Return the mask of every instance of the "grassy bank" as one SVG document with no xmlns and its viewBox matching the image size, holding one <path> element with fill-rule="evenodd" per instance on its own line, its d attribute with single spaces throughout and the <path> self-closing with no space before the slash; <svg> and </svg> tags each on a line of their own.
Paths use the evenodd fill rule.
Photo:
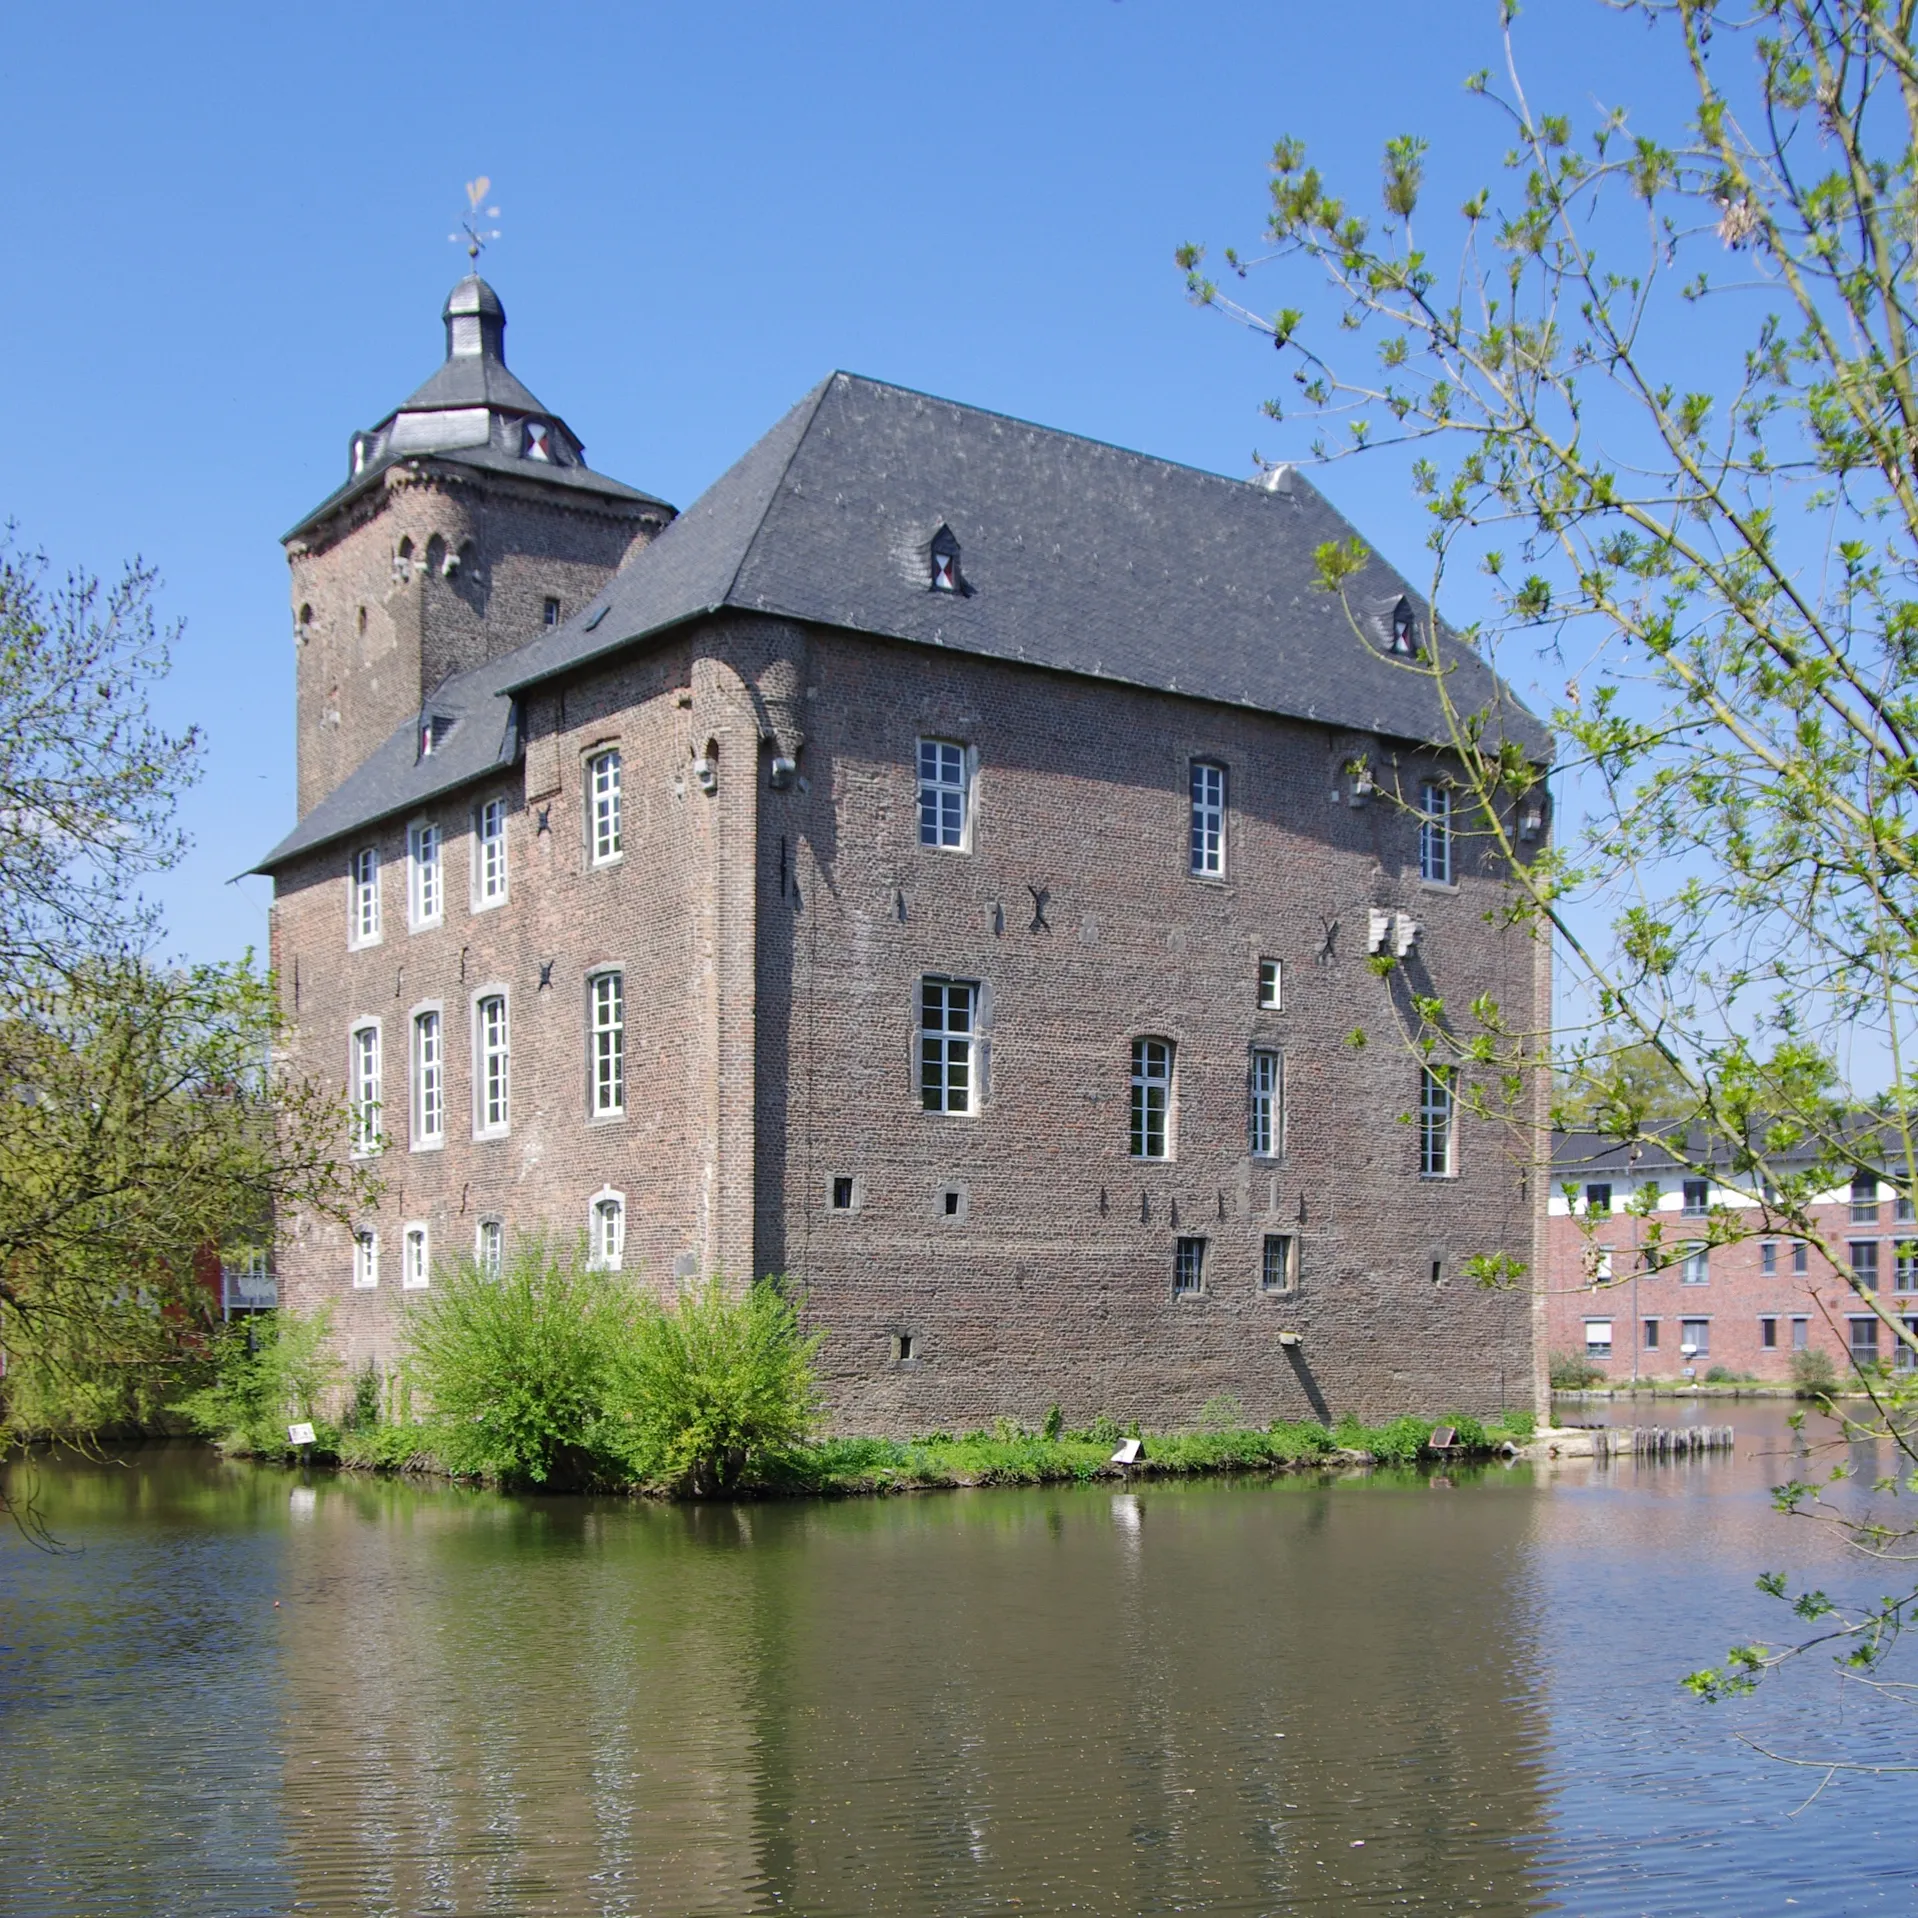
<svg viewBox="0 0 1918 1918">
<path fill-rule="evenodd" d="M 936 1433 L 909 1440 L 851 1437 L 821 1439 L 775 1452 L 731 1489 L 742 1496 L 857 1496 L 949 1488 L 1411 1464 L 1439 1457 L 1430 1449 L 1431 1434 L 1443 1425 L 1453 1428 L 1457 1446 L 1446 1457 L 1488 1457 L 1531 1438 L 1536 1423 L 1529 1413 L 1510 1413 L 1491 1423 L 1464 1416 L 1438 1420 L 1406 1416 L 1375 1427 L 1348 1420 L 1330 1428 L 1312 1421 L 1279 1422 L 1265 1428 L 1228 1424 L 1184 1433 L 1142 1435 L 1142 1457 L 1129 1469 L 1111 1462 L 1122 1434 L 1116 1425 L 1084 1431 L 1031 1432 L 1003 1419 L 994 1428 L 963 1435 Z M 492 1475 L 448 1468 L 431 1424 L 384 1425 L 338 1434 L 333 1455 L 348 1469 L 414 1473 L 485 1481 Z M 646 1496 L 684 1495 L 685 1481 L 600 1472 L 587 1480 L 591 1490 Z"/>
</svg>

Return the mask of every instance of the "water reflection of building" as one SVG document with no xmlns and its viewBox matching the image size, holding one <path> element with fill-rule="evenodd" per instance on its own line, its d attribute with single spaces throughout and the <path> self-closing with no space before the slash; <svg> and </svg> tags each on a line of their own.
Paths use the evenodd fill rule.
<svg viewBox="0 0 1918 1918">
<path fill-rule="evenodd" d="M 1530 1501 L 1499 1491 L 1298 1483 L 683 1511 L 427 1495 L 388 1485 L 325 1484 L 292 1530 L 285 1664 L 289 1878 L 313 1909 L 701 1912 L 1060 1908 L 1120 1912 L 1203 1905 L 1271 1910 L 1349 1887 L 1357 1900 L 1415 1883 L 1432 1909 L 1520 1907 L 1527 1844 L 1542 1822 L 1536 1772 L 1543 1741 L 1520 1591 Z"/>
</svg>

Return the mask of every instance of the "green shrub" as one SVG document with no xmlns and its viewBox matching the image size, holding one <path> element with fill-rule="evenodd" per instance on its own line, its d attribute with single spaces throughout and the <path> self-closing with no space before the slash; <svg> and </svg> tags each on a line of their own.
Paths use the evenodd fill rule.
<svg viewBox="0 0 1918 1918">
<path fill-rule="evenodd" d="M 1584 1390 L 1603 1384 L 1606 1378 L 1605 1372 L 1582 1354 L 1553 1351 L 1548 1358 L 1548 1376 L 1552 1389 L 1563 1391 Z"/>
<path fill-rule="evenodd" d="M 1064 1418 L 1061 1406 L 1055 1401 L 1049 1409 L 1043 1428 L 1043 1435 L 1047 1440 L 1056 1442 L 1061 1438 L 1064 1428 Z"/>
<path fill-rule="evenodd" d="M 338 1429 L 319 1414 L 337 1384 L 340 1367 L 328 1348 L 331 1315 L 324 1309 L 308 1318 L 282 1312 L 257 1315 L 223 1326 L 214 1345 L 211 1383 L 175 1402 L 171 1408 L 194 1429 L 234 1455 L 281 1457 L 291 1450 L 286 1427 L 297 1421 L 316 1426 L 316 1451 L 331 1453 L 337 1449 Z"/>
<path fill-rule="evenodd" d="M 801 1334 L 796 1306 L 770 1278 L 736 1292 L 717 1274 L 663 1306 L 643 1299 L 612 1366 L 601 1442 L 640 1477 L 705 1495 L 724 1494 L 806 1439 L 818 1414 L 812 1362 L 824 1336 Z"/>
<path fill-rule="evenodd" d="M 1496 1443 L 1508 1438 L 1514 1443 L 1522 1445 L 1529 1442 L 1537 1433 L 1537 1417 L 1533 1411 L 1512 1409 L 1501 1413 L 1488 1431 L 1487 1437 Z"/>
<path fill-rule="evenodd" d="M 1829 1354 L 1823 1350 L 1809 1348 L 1792 1352 L 1790 1363 L 1790 1376 L 1800 1396 L 1830 1395 L 1837 1387 L 1836 1367 Z"/>
<path fill-rule="evenodd" d="M 619 1358 L 634 1336 L 639 1309 L 631 1288 L 616 1277 L 587 1267 L 582 1248 L 563 1256 L 537 1237 L 518 1240 L 495 1278 L 467 1260 L 436 1274 L 433 1289 L 408 1315 L 409 1368 L 431 1407 L 431 1432 L 421 1434 L 420 1451 L 431 1450 L 453 1473 L 485 1476 L 509 1485 L 580 1485 L 603 1476 L 606 1462 L 594 1442 Z M 411 1380 L 402 1380 L 395 1400 L 409 1396 Z"/>
</svg>

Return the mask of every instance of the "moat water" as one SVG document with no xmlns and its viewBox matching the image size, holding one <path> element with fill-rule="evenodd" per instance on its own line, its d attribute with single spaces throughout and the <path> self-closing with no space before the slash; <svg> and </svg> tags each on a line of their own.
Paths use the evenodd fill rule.
<svg viewBox="0 0 1918 1918">
<path fill-rule="evenodd" d="M 1918 1720 L 1810 1664 L 1744 1704 L 1702 1706 L 1676 1682 L 1739 1638 L 1782 1635 L 1783 1609 L 1752 1586 L 1767 1567 L 1810 1569 L 1835 1594 L 1885 1585 L 1768 1507 L 1767 1488 L 1793 1466 L 1783 1407 L 1739 1403 L 1737 1454 L 1670 1464 L 1496 1468 L 1443 1475 L 1085 1487 L 713 1509 L 547 1499 L 237 1467 L 185 1447 L 38 1469 L 37 1501 L 63 1552 L 0 1539 L 0 1904 L 4 1914 L 729 1914 L 1346 1913 L 1845 1914 L 1918 1910 L 1918 1776 L 1801 1770 L 1758 1755 L 1918 1763 Z"/>
</svg>

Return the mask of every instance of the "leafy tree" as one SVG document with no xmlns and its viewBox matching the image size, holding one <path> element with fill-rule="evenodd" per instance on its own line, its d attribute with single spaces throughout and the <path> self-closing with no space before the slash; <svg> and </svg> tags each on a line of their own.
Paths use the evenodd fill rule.
<svg viewBox="0 0 1918 1918">
<path fill-rule="evenodd" d="M 281 1206 L 337 1213 L 364 1194 L 364 1179 L 342 1152 L 341 1116 L 318 1090 L 291 1082 L 272 1062 L 277 1014 L 272 985 L 247 961 L 232 965 L 172 966 L 150 956 L 160 927 L 140 883 L 181 856 L 173 802 L 196 771 L 197 736 L 165 734 L 145 717 L 149 691 L 168 665 L 169 641 L 153 615 L 154 575 L 136 565 L 110 588 L 80 573 L 50 584 L 47 565 L 0 538 L 0 1357 L 6 1361 L 4 1440 L 28 1433 L 78 1441 L 108 1422 L 145 1421 L 206 1356 L 214 1303 L 205 1279 L 225 1248 L 262 1245 Z"/>
<path fill-rule="evenodd" d="M 1623 109 L 1567 115 L 1536 104 L 1523 87 L 1505 0 L 1505 71 L 1467 82 L 1495 118 L 1503 161 L 1438 230 L 1423 223 L 1428 147 L 1409 133 L 1386 144 L 1379 215 L 1336 193 L 1293 138 L 1274 147 L 1265 250 L 1207 274 L 1202 247 L 1179 250 L 1193 298 L 1275 341 L 1291 376 L 1268 416 L 1302 424 L 1317 459 L 1392 447 L 1429 510 L 1427 596 L 1432 619 L 1492 662 L 1519 652 L 1560 674 L 1558 777 L 1583 816 L 1539 850 L 1545 777 L 1501 712 L 1454 700 L 1459 654 L 1431 633 L 1400 669 L 1425 675 L 1442 710 L 1473 854 L 1509 877 L 1511 919 L 1554 945 L 1590 1025 L 1567 1036 L 1527 1031 L 1522 1009 L 1408 998 L 1406 1038 L 1426 1056 L 1450 1059 L 1477 1110 L 1532 1124 L 1528 1069 L 1553 1044 L 1572 1057 L 1567 1099 L 1619 1143 L 1657 1142 L 1697 1176 L 1730 1174 L 1753 1204 L 1713 1215 L 1708 1235 L 1791 1234 L 1818 1248 L 1813 1297 L 1835 1330 L 1849 1311 L 1876 1312 L 1884 1346 L 1918 1358 L 1918 1342 L 1883 1298 L 1851 1288 L 1843 1246 L 1826 1244 L 1809 1207 L 1860 1164 L 1914 1198 L 1913 1046 L 1918 974 L 1918 75 L 1912 0 L 1607 0 L 1689 84 L 1686 127 L 1642 128 Z M 1818 1640 L 1741 1653 L 1698 1687 L 1714 1696 L 1750 1683 L 1808 1642 L 1828 1642 L 1860 1677 L 1883 1663 L 1918 1593 L 1845 1614 L 1777 1579 L 1767 1586 L 1818 1624 Z M 1911 1371 L 1860 1371 L 1844 1437 L 1875 1435 L 1918 1465 Z M 1908 1527 L 1855 1521 L 1808 1482 L 1782 1488 L 1783 1508 L 1840 1525 L 1861 1551 L 1895 1558 Z M 1321 586 L 1354 604 L 1369 556 L 1343 544 L 1320 551 Z M 1279 276 L 1299 302 L 1262 317 L 1239 290 L 1255 276 Z M 1862 1057 L 1883 1087 L 1861 1099 L 1852 1068 Z M 1510 1283 L 1509 1261 L 1482 1260 L 1483 1276 Z"/>
</svg>

